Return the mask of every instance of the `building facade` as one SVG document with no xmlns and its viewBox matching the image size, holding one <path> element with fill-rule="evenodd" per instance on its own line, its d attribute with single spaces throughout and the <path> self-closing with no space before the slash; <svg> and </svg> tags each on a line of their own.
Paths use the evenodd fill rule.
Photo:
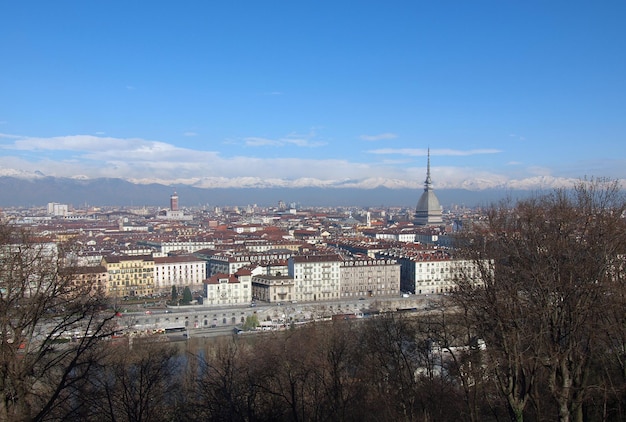
<svg viewBox="0 0 626 422">
<path fill-rule="evenodd" d="M 105 267 L 108 275 L 107 286 L 107 294 L 112 297 L 137 296 L 145 296 L 154 294 L 154 258 L 150 255 L 140 255 L 136 256 L 107 256 L 102 258 L 101 265 Z"/>
<path fill-rule="evenodd" d="M 193 291 L 198 291 L 202 289 L 204 280 L 206 279 L 206 261 L 190 255 L 184 256 L 158 257 L 154 257 L 154 286 L 155 292 L 166 292 L 171 291 L 172 286 L 176 286 L 181 291 L 184 287 L 188 287 Z"/>
<path fill-rule="evenodd" d="M 204 305 L 211 306 L 229 306 L 250 304 L 252 298 L 252 291 L 251 278 L 249 275 L 239 276 L 232 274 L 217 274 L 204 281 Z"/>
<path fill-rule="evenodd" d="M 154 248 L 159 251 L 160 256 L 166 256 L 170 253 L 184 251 L 188 253 L 193 253 L 205 249 L 214 249 L 215 243 L 211 241 L 171 241 L 155 242 L 141 242 L 149 246 Z"/>
<path fill-rule="evenodd" d="M 74 285 L 78 288 L 92 295 L 107 295 L 107 289 L 108 273 L 105 267 L 101 265 L 96 266 L 83 266 L 77 267 L 72 275 Z"/>
<path fill-rule="evenodd" d="M 302 301 L 324 301 L 340 298 L 340 268 L 342 260 L 340 256 L 335 254 L 329 254 L 327 255 L 300 255 L 289 258 L 288 262 L 289 276 L 294 279 L 295 287 L 295 300 Z"/>
<path fill-rule="evenodd" d="M 462 280 L 477 283 L 481 283 L 479 269 L 477 263 L 469 260 L 455 259 L 448 256 L 436 253 L 425 253 L 407 257 L 403 257 L 399 259 L 402 274 L 401 279 L 401 290 L 417 294 L 435 294 L 451 292 L 456 288 L 458 282 Z"/>
<path fill-rule="evenodd" d="M 265 253 L 234 253 L 222 252 L 216 253 L 207 257 L 207 274 L 209 277 L 218 273 L 233 274 L 241 268 L 248 266 L 251 264 L 270 265 L 275 264 L 277 268 L 284 264 L 287 259 L 292 256 L 291 251 L 271 252 L 269 251 Z M 280 272 L 280 269 L 275 270 Z"/>
<path fill-rule="evenodd" d="M 296 300 L 296 290 L 294 280 L 291 276 L 256 275 L 252 277 L 252 293 L 253 299 L 270 303 L 290 302 Z"/>
<path fill-rule="evenodd" d="M 355 259 L 342 262 L 340 266 L 340 289 L 342 298 L 353 298 L 362 297 L 383 296 L 399 294 L 400 290 L 400 271 L 401 265 L 396 261 L 392 259 Z"/>
</svg>

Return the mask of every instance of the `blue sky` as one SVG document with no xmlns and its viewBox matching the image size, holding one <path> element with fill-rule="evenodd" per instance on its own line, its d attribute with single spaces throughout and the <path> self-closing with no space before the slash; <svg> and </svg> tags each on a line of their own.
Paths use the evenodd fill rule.
<svg viewBox="0 0 626 422">
<path fill-rule="evenodd" d="M 0 12 L 0 174 L 40 171 L 47 175 L 78 177 L 120 177 L 134 180 L 205 186 L 423 186 L 427 152 L 430 147 L 434 187 L 487 186 L 532 187 L 563 183 L 587 176 L 626 180 L 626 1 L 529 1 L 245 1 L 57 1 L 5 1 Z"/>
</svg>

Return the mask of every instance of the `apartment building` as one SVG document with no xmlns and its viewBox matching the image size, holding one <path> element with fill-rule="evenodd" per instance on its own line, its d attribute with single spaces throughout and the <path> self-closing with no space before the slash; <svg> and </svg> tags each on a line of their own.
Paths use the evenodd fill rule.
<svg viewBox="0 0 626 422">
<path fill-rule="evenodd" d="M 296 287 L 293 278 L 286 275 L 282 276 L 266 275 L 256 275 L 252 277 L 252 293 L 253 299 L 270 303 L 285 302 L 290 302 L 296 299 Z"/>
<path fill-rule="evenodd" d="M 214 242 L 210 241 L 173 241 L 169 242 L 161 242 L 155 243 L 162 255 L 166 255 L 172 252 L 184 251 L 188 253 L 192 253 L 200 250 L 213 248 L 215 246 Z"/>
<path fill-rule="evenodd" d="M 238 255 L 233 255 L 220 253 L 210 256 L 206 262 L 207 268 L 207 278 L 217 274 L 233 274 L 239 269 L 251 264 L 251 261 L 248 256 Z"/>
<path fill-rule="evenodd" d="M 401 265 L 401 290 L 418 294 L 433 294 L 450 292 L 455 289 L 458 281 L 462 279 L 467 280 L 475 280 L 476 283 L 480 283 L 480 272 L 479 274 L 477 263 L 467 260 L 453 258 L 448 254 L 437 251 L 438 252 L 426 251 L 428 252 L 417 253 L 410 256 L 403 256 L 398 259 Z"/>
<path fill-rule="evenodd" d="M 154 294 L 154 258 L 150 255 L 139 255 L 137 256 L 106 256 L 102 258 L 101 264 L 106 270 L 108 275 L 107 286 L 107 294 L 110 296 L 122 297 L 127 296 L 144 296 Z"/>
<path fill-rule="evenodd" d="M 292 252 L 288 251 L 256 253 L 228 252 L 222 251 L 213 254 L 207 257 L 207 276 L 211 276 L 220 273 L 229 274 L 233 274 L 241 268 L 245 267 L 251 264 L 257 264 L 266 265 L 274 263 L 278 266 L 287 259 L 292 256 Z"/>
<path fill-rule="evenodd" d="M 302 301 L 322 301 L 340 298 L 340 275 L 341 257 L 336 254 L 322 254 L 318 255 L 300 255 L 289 258 L 288 263 L 289 276 L 294 279 L 295 287 L 295 300 Z"/>
<path fill-rule="evenodd" d="M 245 248 L 251 252 L 260 253 L 271 251 L 280 250 L 289 250 L 295 252 L 302 246 L 302 242 L 296 241 L 290 241 L 282 240 L 278 241 L 256 240 L 249 240 L 244 242 Z"/>
<path fill-rule="evenodd" d="M 107 294 L 107 289 L 108 273 L 105 267 L 101 265 L 95 266 L 85 266 L 77 267 L 72 273 L 72 281 L 75 286 L 80 289 L 85 289 L 82 291 L 88 292 L 93 295 Z"/>
<path fill-rule="evenodd" d="M 238 275 L 232 274 L 217 274 L 209 278 L 204 281 L 204 305 L 211 306 L 217 306 L 240 305 L 249 304 L 252 299 L 252 287 L 250 271 Z"/>
<path fill-rule="evenodd" d="M 154 286 L 155 292 L 166 292 L 171 291 L 172 285 L 181 290 L 188 286 L 193 291 L 198 291 L 202 289 L 204 280 L 206 279 L 206 261 L 191 255 L 183 255 L 179 256 L 154 257 Z"/>
<path fill-rule="evenodd" d="M 340 290 L 342 298 L 350 298 L 395 295 L 400 293 L 401 266 L 395 259 L 354 259 L 343 261 L 340 265 Z"/>
</svg>

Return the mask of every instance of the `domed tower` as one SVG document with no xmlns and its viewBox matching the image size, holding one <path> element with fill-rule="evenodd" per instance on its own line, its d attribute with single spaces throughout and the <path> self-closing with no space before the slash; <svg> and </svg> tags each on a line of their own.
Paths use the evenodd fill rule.
<svg viewBox="0 0 626 422">
<path fill-rule="evenodd" d="M 443 223 L 441 207 L 439 201 L 432 188 L 432 183 L 430 173 L 430 152 L 428 148 L 427 175 L 424 186 L 424 191 L 419 199 L 416 207 L 414 224 L 423 226 L 438 225 Z"/>
</svg>

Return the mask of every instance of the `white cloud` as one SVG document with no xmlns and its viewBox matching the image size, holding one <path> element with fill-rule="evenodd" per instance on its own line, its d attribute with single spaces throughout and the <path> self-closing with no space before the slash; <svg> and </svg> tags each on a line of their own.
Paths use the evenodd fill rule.
<svg viewBox="0 0 626 422">
<path fill-rule="evenodd" d="M 9 139 L 21 139 L 22 137 L 18 135 L 14 135 L 10 134 L 0 133 L 0 138 Z"/>
<path fill-rule="evenodd" d="M 361 135 L 359 138 L 362 140 L 369 141 L 373 141 L 388 140 L 395 139 L 399 136 L 393 133 L 380 133 L 382 134 L 374 135 Z"/>
<path fill-rule="evenodd" d="M 183 136 L 188 137 L 193 137 L 197 136 L 197 133 L 192 131 L 187 131 L 183 133 Z"/>
<path fill-rule="evenodd" d="M 376 186 L 422 188 L 426 165 L 415 166 L 415 160 L 406 157 L 425 156 L 427 149 L 385 149 L 369 151 L 373 154 L 389 155 L 396 154 L 403 156 L 374 163 L 352 161 L 348 159 L 315 159 L 303 157 L 277 157 L 267 158 L 243 155 L 227 156 L 220 152 L 178 147 L 169 143 L 133 138 L 120 138 L 79 135 L 45 138 L 0 134 L 3 152 L 0 156 L 0 175 L 39 171 L 47 175 L 61 177 L 75 177 L 80 174 L 91 178 L 102 177 L 122 178 L 146 183 L 183 184 L 206 187 L 248 186 L 252 187 L 281 186 L 372 187 Z M 471 167 L 439 167 L 435 159 L 431 171 L 435 189 L 458 187 L 476 189 L 486 187 L 525 187 L 556 185 L 562 180 L 569 180 L 572 171 L 561 169 L 557 178 L 556 171 L 543 167 L 524 168 L 513 162 L 508 165 L 517 165 L 515 176 L 500 170 Z M 276 140 L 259 137 L 246 138 L 249 144 L 282 146 L 289 142 L 294 145 L 309 146 L 316 142 L 314 134 L 303 135 L 291 134 Z M 431 149 L 431 155 L 466 156 L 476 154 L 495 154 L 501 151 L 493 149 L 460 150 L 448 149 Z M 624 169 L 624 160 L 615 160 L 611 168 Z M 580 168 L 589 163 L 579 163 Z M 572 177 L 581 177 L 576 173 Z"/>
<path fill-rule="evenodd" d="M 67 136 L 46 138 L 30 137 L 15 137 L 16 140 L 11 149 L 34 151 L 50 151 L 54 150 L 59 151 L 105 151 L 113 149 L 122 150 L 132 150 L 135 145 L 144 144 L 147 142 L 139 139 L 123 139 L 107 137 L 101 137 L 89 135 L 73 135 Z"/>
<path fill-rule="evenodd" d="M 245 145 L 248 146 L 256 147 L 263 146 L 279 146 L 283 145 L 283 144 L 276 140 L 266 139 L 268 138 L 253 137 L 249 137 L 244 139 Z"/>
<path fill-rule="evenodd" d="M 307 134 L 302 134 L 292 133 L 277 139 L 272 139 L 260 137 L 247 137 L 243 139 L 246 146 L 255 147 L 262 147 L 266 146 L 277 147 L 292 145 L 300 147 L 319 147 L 327 144 L 326 142 L 315 139 L 316 135 L 315 131 L 312 131 Z"/>
</svg>

